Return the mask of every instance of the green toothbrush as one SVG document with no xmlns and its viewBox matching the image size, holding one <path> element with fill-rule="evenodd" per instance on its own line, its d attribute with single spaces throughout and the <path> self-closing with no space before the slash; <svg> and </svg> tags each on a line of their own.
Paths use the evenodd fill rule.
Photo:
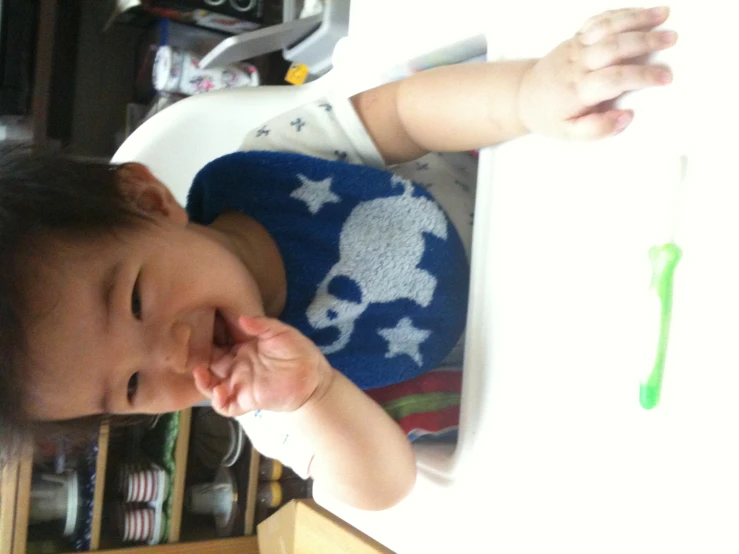
<svg viewBox="0 0 739 554">
<path fill-rule="evenodd" d="M 650 248 L 649 254 L 652 270 L 652 277 L 650 289 L 657 296 L 660 308 L 659 321 L 659 332 L 655 358 L 651 371 L 645 380 L 641 381 L 639 398 L 641 406 L 649 411 L 658 405 L 660 398 L 669 342 L 672 311 L 675 271 L 683 253 L 676 243 L 677 226 L 680 209 L 680 198 L 687 171 L 687 158 L 684 154 L 680 158 L 680 176 L 672 195 L 670 240 L 665 244 Z"/>
</svg>

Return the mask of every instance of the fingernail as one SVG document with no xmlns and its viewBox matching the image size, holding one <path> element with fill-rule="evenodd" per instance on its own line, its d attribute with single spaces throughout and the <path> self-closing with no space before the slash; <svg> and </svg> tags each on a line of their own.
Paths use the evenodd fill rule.
<svg viewBox="0 0 739 554">
<path fill-rule="evenodd" d="M 241 329 L 246 332 L 246 329 L 249 325 L 249 323 L 252 318 L 251 318 L 247 316 L 240 316 L 238 319 L 238 323 Z"/>
<path fill-rule="evenodd" d="M 651 17 L 655 20 L 660 20 L 666 16 L 668 8 L 664 6 L 654 7 L 649 10 Z"/>
<path fill-rule="evenodd" d="M 672 76 L 671 72 L 665 69 L 655 69 L 655 77 L 658 83 L 663 84 L 669 84 L 672 80 Z"/>
<path fill-rule="evenodd" d="M 622 132 L 629 125 L 633 119 L 633 115 L 629 112 L 625 112 L 620 114 L 616 120 L 616 124 L 615 125 L 613 135 L 618 134 Z"/>
<path fill-rule="evenodd" d="M 676 33 L 673 31 L 664 31 L 660 33 L 659 39 L 661 43 L 665 45 L 669 45 L 675 42 L 677 37 Z"/>
</svg>

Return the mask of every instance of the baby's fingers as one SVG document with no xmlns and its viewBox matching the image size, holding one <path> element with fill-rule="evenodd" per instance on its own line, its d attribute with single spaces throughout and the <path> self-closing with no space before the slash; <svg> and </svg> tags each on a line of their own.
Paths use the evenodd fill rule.
<svg viewBox="0 0 739 554">
<path fill-rule="evenodd" d="M 677 39 L 677 34 L 673 31 L 653 31 L 649 32 L 632 32 L 612 35 L 586 48 L 583 54 L 583 62 L 586 69 L 593 71 L 630 59 L 650 54 L 654 52 L 668 48 L 674 45 Z"/>
<path fill-rule="evenodd" d="M 630 31 L 649 29 L 664 23 L 669 14 L 669 9 L 665 7 L 657 7 L 649 9 L 631 8 L 607 11 L 592 18 L 584 24 L 578 35 L 580 43 L 586 46 L 592 45 L 602 40 L 607 36 Z"/>
<path fill-rule="evenodd" d="M 581 100 L 586 106 L 594 106 L 613 99 L 626 92 L 656 86 L 662 86 L 668 84 L 672 81 L 672 73 L 668 68 L 660 66 L 649 66 L 634 64 L 636 65 L 620 65 L 608 67 L 586 74 L 577 89 Z"/>
<path fill-rule="evenodd" d="M 197 390 L 207 398 L 213 398 L 213 390 L 218 382 L 217 378 L 213 375 L 207 366 L 198 366 L 193 371 L 194 384 L 195 384 Z"/>
<path fill-rule="evenodd" d="M 221 415 L 229 418 L 229 408 L 232 403 L 232 400 L 229 388 L 231 388 L 225 383 L 221 383 L 213 388 L 213 391 L 211 404 L 214 410 Z"/>
<path fill-rule="evenodd" d="M 256 338 L 259 344 L 258 349 L 260 355 L 279 360 L 287 360 L 295 358 L 302 350 L 307 340 L 295 329 L 279 320 L 266 317 L 243 317 L 239 318 L 239 324 L 242 330 L 251 336 Z"/>
<path fill-rule="evenodd" d="M 211 400 L 211 405 L 216 412 L 225 417 L 235 417 L 241 415 L 247 411 L 239 404 L 239 400 L 246 395 L 240 394 L 240 388 L 229 381 L 219 379 L 207 366 L 198 366 L 193 371 L 195 385 L 199 392 Z"/>
<path fill-rule="evenodd" d="M 602 138 L 619 133 L 625 129 L 631 122 L 633 118 L 633 113 L 629 110 L 610 110 L 606 112 L 597 112 L 584 115 L 573 119 L 566 122 L 565 132 L 567 137 L 571 139 L 582 140 L 592 140 Z"/>
<path fill-rule="evenodd" d="M 268 340 L 277 334 L 281 333 L 290 328 L 279 320 L 264 316 L 254 317 L 241 316 L 238 320 L 239 328 L 250 336 L 263 340 Z"/>
<path fill-rule="evenodd" d="M 229 385 L 223 383 L 214 388 L 214 392 L 212 402 L 212 406 L 216 412 L 225 417 L 236 417 L 245 414 L 249 409 L 241 405 L 239 401 L 241 396 L 238 390 L 234 391 Z"/>
</svg>

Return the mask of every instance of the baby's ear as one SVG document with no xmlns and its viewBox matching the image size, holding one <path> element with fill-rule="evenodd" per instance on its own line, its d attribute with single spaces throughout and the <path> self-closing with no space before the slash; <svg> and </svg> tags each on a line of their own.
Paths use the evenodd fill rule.
<svg viewBox="0 0 739 554">
<path fill-rule="evenodd" d="M 165 184 L 158 180 L 145 165 L 133 162 L 123 165 L 117 170 L 118 184 L 126 197 L 142 211 L 155 217 L 163 217 L 176 224 L 184 225 L 188 224 L 188 216 L 183 207 L 179 204 Z"/>
</svg>

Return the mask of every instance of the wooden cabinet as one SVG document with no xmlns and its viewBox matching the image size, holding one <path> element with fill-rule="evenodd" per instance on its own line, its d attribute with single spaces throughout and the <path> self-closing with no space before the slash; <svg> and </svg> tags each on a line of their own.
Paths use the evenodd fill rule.
<svg viewBox="0 0 739 554">
<path fill-rule="evenodd" d="M 245 502 L 242 510 L 244 537 L 196 540 L 198 533 L 190 531 L 183 536 L 183 511 L 191 427 L 192 409 L 180 412 L 176 441 L 174 445 L 174 474 L 171 480 L 172 509 L 169 520 L 168 544 L 149 547 L 135 546 L 110 549 L 114 542 L 104 540 L 103 525 L 108 507 L 105 502 L 106 474 L 109 470 L 111 457 L 121 453 L 110 453 L 111 435 L 109 425 L 103 424 L 99 430 L 95 466 L 96 479 L 94 487 L 90 551 L 103 550 L 107 552 L 192 552 L 211 551 L 244 553 L 257 552 L 255 519 L 260 456 L 256 451 L 246 452 L 244 464 L 248 469 L 245 478 Z M 33 445 L 25 444 L 17 459 L 10 462 L 3 470 L 0 483 L 0 554 L 23 554 L 27 553 L 31 488 L 34 460 Z M 190 542 L 180 542 L 181 538 Z"/>
<path fill-rule="evenodd" d="M 312 500 L 293 500 L 259 525 L 258 542 L 260 550 L 265 553 L 298 554 L 394 554 L 390 550 L 354 528 L 333 514 L 319 506 Z"/>
</svg>

